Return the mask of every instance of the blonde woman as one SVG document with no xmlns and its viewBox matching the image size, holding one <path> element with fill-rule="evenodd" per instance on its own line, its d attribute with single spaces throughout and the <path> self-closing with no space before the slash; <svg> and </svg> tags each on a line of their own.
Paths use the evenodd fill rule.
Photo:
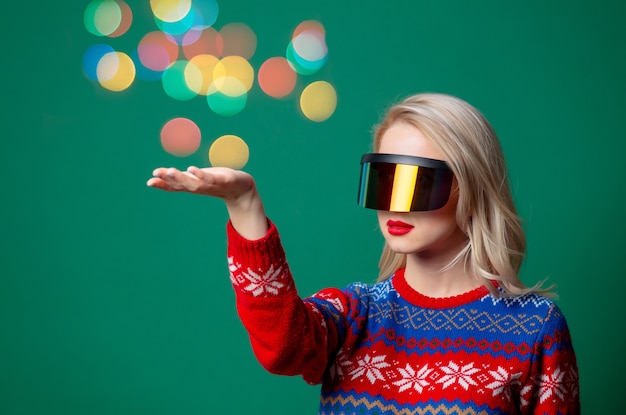
<svg viewBox="0 0 626 415">
<path fill-rule="evenodd" d="M 227 226 L 229 267 L 240 317 L 249 334 L 255 354 L 262 365 L 272 373 L 302 376 L 307 383 L 322 384 L 319 414 L 383 413 L 388 414 L 580 414 L 577 364 L 566 320 L 546 289 L 539 286 L 525 287 L 517 276 L 525 253 L 524 233 L 511 198 L 503 155 L 493 128 L 475 108 L 459 98 L 441 94 L 417 94 L 391 107 L 375 133 L 374 152 L 362 156 L 358 204 L 376 210 L 385 245 L 381 258 L 378 284 L 355 283 L 343 289 L 328 288 L 305 300 L 298 296 L 275 225 L 267 218 L 252 176 L 244 172 L 221 168 L 157 169 L 147 185 L 164 190 L 192 192 L 224 199 L 230 218 Z"/>
</svg>

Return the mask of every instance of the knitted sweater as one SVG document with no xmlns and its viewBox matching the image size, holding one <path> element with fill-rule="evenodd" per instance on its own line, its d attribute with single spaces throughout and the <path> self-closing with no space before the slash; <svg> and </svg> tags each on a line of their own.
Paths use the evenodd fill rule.
<svg viewBox="0 0 626 415">
<path fill-rule="evenodd" d="M 310 384 L 322 384 L 320 414 L 555 414 L 579 414 L 578 374 L 575 356 L 565 318 L 557 306 L 550 300 L 534 294 L 513 298 L 495 297 L 484 286 L 456 297 L 431 298 L 418 293 L 408 285 L 401 270 L 384 282 L 373 285 L 355 283 L 344 289 L 325 289 L 309 298 L 301 299 L 296 290 L 276 228 L 272 223 L 265 237 L 255 241 L 244 240 L 229 223 L 227 227 L 229 269 L 236 296 L 237 310 L 248 333 L 257 359 L 269 372 L 285 375 L 300 375 Z"/>
</svg>

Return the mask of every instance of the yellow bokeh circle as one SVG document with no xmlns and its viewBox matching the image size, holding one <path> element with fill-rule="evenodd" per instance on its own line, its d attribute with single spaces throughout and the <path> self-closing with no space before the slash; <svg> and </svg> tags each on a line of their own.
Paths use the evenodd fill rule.
<svg viewBox="0 0 626 415">
<path fill-rule="evenodd" d="M 214 80 L 214 69 L 219 60 L 217 57 L 207 54 L 199 54 L 190 59 L 184 73 L 186 84 L 191 90 L 198 94 L 207 95 L 210 87 Z"/>
<path fill-rule="evenodd" d="M 150 0 L 150 4 L 153 14 L 159 19 L 164 22 L 176 22 L 181 20 L 190 12 L 192 1 L 190 0 Z"/>
<path fill-rule="evenodd" d="M 247 164 L 249 157 L 249 149 L 244 140 L 237 136 L 233 135 L 224 135 L 215 140 L 210 147 L 208 155 L 210 164 L 215 167 L 228 167 L 234 169 L 241 169 Z"/>
<path fill-rule="evenodd" d="M 96 72 L 98 80 L 102 87 L 112 91 L 118 92 L 126 89 L 134 82 L 136 71 L 132 58 L 123 52 L 109 52 L 101 58 L 97 66 Z"/>
<path fill-rule="evenodd" d="M 254 80 L 254 70 L 250 63 L 245 59 L 239 56 L 227 56 L 215 64 L 213 74 L 214 80 L 232 78 L 238 79 L 245 92 L 251 90 Z M 219 91 L 230 96 L 237 96 L 242 94 L 239 90 L 232 91 L 228 89 L 231 84 L 227 82 L 222 84 L 218 82 L 216 86 Z"/>
<path fill-rule="evenodd" d="M 337 95 L 333 86 L 329 83 L 325 81 L 317 81 L 308 85 L 303 91 L 300 98 L 300 106 L 303 114 L 309 119 L 316 122 L 321 122 L 327 120 L 335 111 L 337 103 Z"/>
<path fill-rule="evenodd" d="M 245 86 L 239 78 L 231 77 L 220 77 L 215 79 L 208 89 L 207 95 L 211 95 L 219 92 L 229 97 L 237 98 L 242 96 L 246 94 L 247 90 Z"/>
</svg>

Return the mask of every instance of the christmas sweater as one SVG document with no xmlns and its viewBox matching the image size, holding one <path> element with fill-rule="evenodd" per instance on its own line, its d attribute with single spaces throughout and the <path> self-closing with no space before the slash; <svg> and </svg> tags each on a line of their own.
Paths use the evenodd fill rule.
<svg viewBox="0 0 626 415">
<path fill-rule="evenodd" d="M 403 268 L 385 281 L 377 284 L 355 283 L 343 289 L 328 288 L 304 300 L 298 295 L 276 227 L 270 222 L 269 232 L 260 240 L 250 241 L 240 236 L 229 223 L 227 227 L 229 269 L 236 296 L 237 311 L 249 335 L 253 350 L 260 364 L 270 372 L 283 375 L 301 375 L 309 384 L 321 384 L 320 414 L 389 414 L 418 415 L 529 414 L 579 414 L 578 373 L 574 351 L 565 318 L 555 303 L 539 295 L 531 294 L 513 298 L 494 296 L 485 286 L 455 297 L 429 298 L 415 291 L 406 283 Z"/>
</svg>

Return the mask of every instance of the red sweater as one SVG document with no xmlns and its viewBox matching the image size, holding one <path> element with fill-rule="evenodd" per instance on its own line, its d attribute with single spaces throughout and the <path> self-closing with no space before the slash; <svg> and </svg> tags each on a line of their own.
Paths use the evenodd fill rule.
<svg viewBox="0 0 626 415">
<path fill-rule="evenodd" d="M 322 384 L 319 414 L 579 414 L 578 374 L 575 356 L 565 318 L 557 306 L 550 300 L 534 294 L 513 298 L 495 297 L 484 287 L 453 297 L 437 299 L 427 297 L 413 290 L 404 279 L 404 270 L 399 270 L 387 281 L 373 285 L 355 283 L 344 289 L 326 289 L 307 299 L 299 298 L 275 225 L 271 224 L 266 237 L 255 241 L 244 240 L 229 224 L 227 228 L 229 269 L 235 290 L 238 313 L 249 334 L 254 352 L 260 363 L 270 372 L 285 375 L 300 375 L 310 384 Z"/>
</svg>

